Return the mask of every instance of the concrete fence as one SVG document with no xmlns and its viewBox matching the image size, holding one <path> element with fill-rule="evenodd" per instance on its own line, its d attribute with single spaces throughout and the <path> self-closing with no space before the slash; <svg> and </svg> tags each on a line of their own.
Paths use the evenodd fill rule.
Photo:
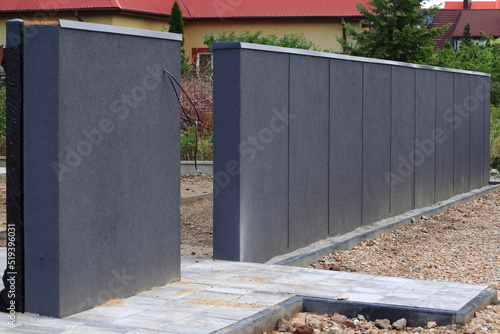
<svg viewBox="0 0 500 334">
<path fill-rule="evenodd" d="M 7 168 L 9 185 L 8 200 L 9 241 L 12 226 L 14 253 L 8 253 L 9 260 L 16 264 L 17 282 L 14 301 L 17 310 L 49 316 L 62 317 L 88 309 L 112 299 L 127 297 L 148 289 L 178 280 L 180 276 L 179 167 L 179 105 L 164 70 L 179 78 L 181 35 L 69 21 L 24 22 L 16 20 L 8 22 L 8 47 L 6 52 L 13 61 L 7 65 L 9 147 Z"/>
<path fill-rule="evenodd" d="M 214 256 L 219 259 L 262 262 L 325 238 L 349 232 L 360 226 L 426 206 L 488 184 L 489 148 L 489 78 L 487 74 L 387 61 L 241 43 L 214 43 Z"/>
</svg>

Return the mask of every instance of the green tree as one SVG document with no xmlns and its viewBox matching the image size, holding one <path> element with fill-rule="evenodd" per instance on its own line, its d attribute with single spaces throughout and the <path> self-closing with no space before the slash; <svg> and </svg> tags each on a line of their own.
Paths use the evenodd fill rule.
<svg viewBox="0 0 500 334">
<path fill-rule="evenodd" d="M 178 3 L 175 0 L 171 10 L 170 18 L 168 22 L 169 26 L 168 32 L 176 33 L 184 35 L 184 24 L 183 19 L 182 12 Z M 194 68 L 192 64 L 190 64 L 188 55 L 184 48 L 184 36 L 181 42 L 181 73 L 184 74 L 189 73 L 194 71 Z"/>
<path fill-rule="evenodd" d="M 464 28 L 461 40 L 461 45 L 468 46 L 469 48 L 472 44 L 473 43 L 470 30 L 470 22 L 467 22 Z"/>
<path fill-rule="evenodd" d="M 174 3 L 172 7 L 169 22 L 168 20 L 169 27 L 168 31 L 174 33 L 184 34 L 184 26 L 182 12 L 179 5 L 176 0 Z"/>
<path fill-rule="evenodd" d="M 263 31 L 259 30 L 259 31 L 252 33 L 248 31 L 238 35 L 236 31 L 218 33 L 217 38 L 213 33 L 204 36 L 204 44 L 211 48 L 214 42 L 243 42 L 277 46 L 309 50 L 320 51 L 319 47 L 314 44 L 302 34 L 285 34 L 280 38 L 274 34 L 263 36 Z"/>
<path fill-rule="evenodd" d="M 361 23 L 370 29 L 357 30 L 350 23 L 344 23 L 347 39 L 337 38 L 346 54 L 407 62 L 421 62 L 432 57 L 434 46 L 433 38 L 442 34 L 450 25 L 438 28 L 427 28 L 423 27 L 425 17 L 436 12 L 438 8 L 421 9 L 421 0 L 371 0 L 367 6 L 357 3 L 358 10 L 367 18 Z"/>
</svg>

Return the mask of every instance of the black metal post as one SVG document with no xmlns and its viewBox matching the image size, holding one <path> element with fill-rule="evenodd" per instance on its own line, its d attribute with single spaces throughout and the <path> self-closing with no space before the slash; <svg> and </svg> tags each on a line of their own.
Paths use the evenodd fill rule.
<svg viewBox="0 0 500 334">
<path fill-rule="evenodd" d="M 7 258 L 7 266 L 3 277 L 4 289 L 0 294 L 0 309 L 5 312 L 24 312 L 24 255 L 23 178 L 23 42 L 23 21 L 16 19 L 7 22 L 7 46 L 5 50 L 2 65 L 6 72 L 7 133 Z"/>
</svg>

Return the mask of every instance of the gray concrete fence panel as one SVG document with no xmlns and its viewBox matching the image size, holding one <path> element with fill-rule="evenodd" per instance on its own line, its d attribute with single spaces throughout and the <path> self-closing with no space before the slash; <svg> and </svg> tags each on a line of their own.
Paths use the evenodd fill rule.
<svg viewBox="0 0 500 334">
<path fill-rule="evenodd" d="M 329 178 L 328 168 L 329 130 L 329 102 L 328 98 L 329 80 L 329 60 L 319 58 L 290 55 L 290 92 L 303 91 L 303 95 L 290 94 L 289 131 L 289 232 L 288 241 L 294 247 L 302 247 L 308 245 L 311 241 L 328 234 Z M 305 151 L 303 147 L 309 147 Z"/>
<path fill-rule="evenodd" d="M 454 92 L 453 88 L 454 82 L 454 74 L 447 72 L 436 72 L 436 138 L 435 142 L 436 146 L 436 172 L 435 177 L 436 201 L 440 201 L 452 197 L 454 193 L 453 189 L 454 177 L 453 171 L 454 151 L 454 134 L 453 125 L 448 118 L 445 119 L 444 115 L 452 115 L 454 108 Z"/>
<path fill-rule="evenodd" d="M 435 107 L 436 95 L 436 72 L 428 70 L 417 70 L 415 79 L 416 86 L 415 101 L 415 137 L 414 141 L 415 145 L 414 151 L 415 167 L 415 207 L 418 208 L 427 206 L 435 202 L 435 143 L 434 136 L 436 119 Z"/>
<path fill-rule="evenodd" d="M 330 89 L 328 93 L 330 98 L 329 169 L 329 234 L 334 235 L 345 233 L 362 224 L 362 198 L 363 184 L 362 153 L 363 107 L 362 86 L 363 64 L 358 62 L 339 60 L 330 60 Z"/>
<path fill-rule="evenodd" d="M 394 66 L 392 68 L 391 108 L 391 170 L 394 174 L 389 174 L 390 180 L 393 185 L 391 187 L 391 214 L 399 214 L 413 209 L 415 201 L 415 178 L 413 174 L 414 168 L 410 162 L 413 156 L 415 141 L 415 110 L 414 106 L 415 100 L 415 71 L 409 68 Z"/>
<path fill-rule="evenodd" d="M 348 56 L 243 43 L 214 43 L 215 184 L 218 192 L 214 198 L 214 253 L 216 258 L 263 262 L 330 236 L 340 235 L 365 225 L 449 198 L 454 195 L 482 187 L 488 183 L 489 128 L 486 122 L 489 116 L 489 74 Z M 229 174 L 227 166 L 230 161 L 236 161 Z M 283 121 L 280 128 L 271 126 Z M 223 180 L 225 174 L 233 176 Z"/>
<path fill-rule="evenodd" d="M 469 145 L 470 137 L 470 109 L 468 104 L 468 100 L 470 89 L 470 78 L 468 75 L 455 73 L 454 78 L 454 111 L 453 118 L 454 140 L 454 162 L 453 166 L 454 176 L 454 194 L 458 194 L 466 192 L 469 190 L 470 182 L 469 171 L 470 173 L 470 149 Z"/>
<path fill-rule="evenodd" d="M 24 100 L 25 262 L 25 287 L 26 311 L 50 316 L 63 317 L 106 302 L 111 299 L 126 297 L 180 279 L 179 156 L 179 105 L 164 70 L 169 71 L 178 79 L 180 59 L 180 35 L 64 21 L 58 25 L 34 25 L 25 27 L 24 58 Z"/>
</svg>

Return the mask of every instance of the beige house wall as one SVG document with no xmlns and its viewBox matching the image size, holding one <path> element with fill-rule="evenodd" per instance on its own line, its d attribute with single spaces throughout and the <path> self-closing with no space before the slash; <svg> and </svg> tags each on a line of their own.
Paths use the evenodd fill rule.
<svg viewBox="0 0 500 334">
<path fill-rule="evenodd" d="M 216 36 L 220 33 L 224 31 L 230 32 L 235 31 L 240 34 L 246 31 L 254 32 L 262 30 L 264 35 L 274 34 L 281 38 L 284 34 L 297 33 L 303 33 L 306 38 L 310 40 L 321 49 L 332 50 L 336 52 L 342 51 L 339 43 L 337 42 L 336 37 L 343 37 L 343 32 L 342 25 L 340 20 L 328 20 L 323 20 L 232 20 L 190 21 L 185 23 L 185 50 L 191 55 L 192 48 L 206 48 L 203 42 L 205 35 L 212 33 Z"/>
<path fill-rule="evenodd" d="M 114 14 L 112 20 L 112 24 L 116 26 L 126 27 L 130 27 L 134 28 L 151 30 L 160 31 L 163 29 L 168 32 L 168 18 L 160 19 L 156 18 L 136 16 L 130 15 Z"/>
</svg>

